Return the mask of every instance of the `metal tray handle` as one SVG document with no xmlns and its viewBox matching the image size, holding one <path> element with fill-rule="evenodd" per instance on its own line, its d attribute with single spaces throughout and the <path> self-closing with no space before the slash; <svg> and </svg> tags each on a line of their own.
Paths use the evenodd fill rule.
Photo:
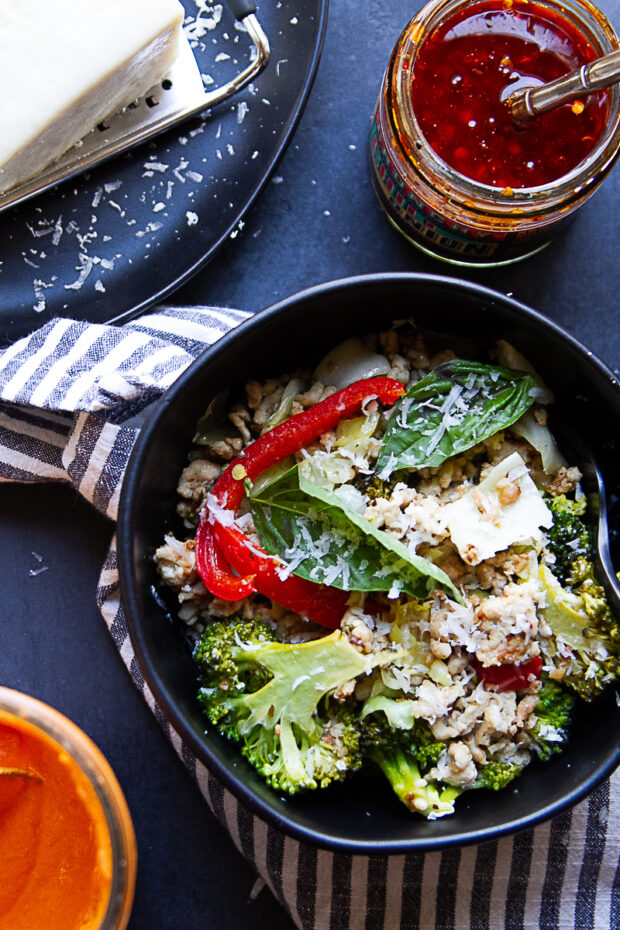
<svg viewBox="0 0 620 930">
<path fill-rule="evenodd" d="M 230 81 L 206 95 L 208 99 L 207 106 L 212 106 L 227 99 L 250 83 L 263 69 L 269 60 L 270 54 L 269 42 L 256 16 L 256 5 L 250 0 L 226 0 L 228 8 L 238 21 L 243 22 L 253 43 L 256 50 L 256 55 L 250 65 Z"/>
</svg>

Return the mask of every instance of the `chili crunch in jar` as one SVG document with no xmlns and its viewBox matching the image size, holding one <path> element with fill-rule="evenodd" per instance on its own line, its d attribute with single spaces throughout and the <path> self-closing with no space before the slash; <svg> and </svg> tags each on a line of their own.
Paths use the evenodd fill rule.
<svg viewBox="0 0 620 930">
<path fill-rule="evenodd" d="M 617 85 L 546 113 L 524 126 L 514 122 L 505 101 L 517 88 L 550 81 L 620 47 L 618 35 L 599 9 L 586 0 L 431 0 L 408 24 L 395 46 L 387 69 L 372 122 L 370 141 L 371 176 L 375 192 L 389 220 L 408 240 L 428 254 L 454 264 L 488 266 L 512 263 L 540 251 L 600 185 L 620 153 L 620 91 Z"/>
</svg>

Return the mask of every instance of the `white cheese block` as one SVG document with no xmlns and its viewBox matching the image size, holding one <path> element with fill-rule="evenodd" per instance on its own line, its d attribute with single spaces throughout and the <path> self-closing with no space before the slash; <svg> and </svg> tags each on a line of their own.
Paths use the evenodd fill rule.
<svg viewBox="0 0 620 930">
<path fill-rule="evenodd" d="M 36 175 L 109 115 L 142 95 L 166 74 L 177 54 L 185 9 L 178 0 L 0 0 L 0 193 Z"/>
<path fill-rule="evenodd" d="M 443 508 L 442 512 L 452 540 L 464 560 L 471 565 L 476 565 L 514 544 L 541 538 L 540 527 L 551 527 L 553 517 L 531 477 L 523 460 L 518 453 L 513 453 L 493 468 L 482 482 L 459 499 Z M 502 503 L 499 492 L 504 496 L 497 484 L 506 478 L 511 487 L 518 487 L 519 493 L 513 503 Z"/>
</svg>

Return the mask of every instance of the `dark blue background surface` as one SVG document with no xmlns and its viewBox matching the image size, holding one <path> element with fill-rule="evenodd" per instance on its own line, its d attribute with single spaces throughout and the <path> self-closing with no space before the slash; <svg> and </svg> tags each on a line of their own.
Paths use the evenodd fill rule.
<svg viewBox="0 0 620 930">
<path fill-rule="evenodd" d="M 97 576 L 114 527 L 64 487 L 0 488 L 0 582 L 3 594 L 0 658 L 0 682 L 37 695 L 70 716 L 96 740 L 115 768 L 132 810 L 139 846 L 139 876 L 131 930 L 231 930 L 235 928 L 285 930 L 293 925 L 265 890 L 252 902 L 248 901 L 255 877 L 215 821 L 129 679 L 96 608 L 94 598 Z M 399 0 L 333 0 L 323 58 L 311 98 L 291 145 L 240 235 L 222 250 L 211 265 L 175 296 L 175 303 L 210 303 L 258 310 L 299 289 L 333 278 L 375 271 L 422 271 L 455 274 L 511 294 L 548 315 L 583 341 L 612 367 L 620 367 L 620 339 L 617 308 L 620 291 L 620 261 L 617 244 L 617 218 L 620 201 L 620 168 L 615 171 L 562 238 L 536 258 L 507 270 L 462 272 L 426 258 L 398 237 L 384 219 L 368 184 L 365 147 L 370 116 L 390 51 L 408 16 L 421 6 L 415 1 L 406 8 Z M 618 0 L 601 0 L 600 4 L 620 29 Z M 49 570 L 33 578 L 28 571 L 39 566 L 32 553 L 40 553 Z"/>
</svg>

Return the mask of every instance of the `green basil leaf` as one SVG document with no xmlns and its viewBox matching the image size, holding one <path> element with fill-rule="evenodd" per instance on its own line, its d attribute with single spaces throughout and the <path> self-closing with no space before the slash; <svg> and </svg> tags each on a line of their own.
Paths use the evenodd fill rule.
<svg viewBox="0 0 620 930">
<path fill-rule="evenodd" d="M 536 395 L 536 385 L 532 376 L 527 373 L 467 360 L 456 359 L 444 363 L 409 389 L 406 396 L 398 400 L 389 419 L 377 463 L 377 474 L 384 480 L 395 471 L 405 468 L 437 467 L 450 457 L 463 452 L 518 420 L 533 403 Z"/>
<path fill-rule="evenodd" d="M 337 494 L 326 490 L 303 477 L 296 466 L 269 485 L 249 494 L 249 502 L 256 530 L 263 546 L 270 554 L 278 556 L 290 566 L 293 573 L 309 580 L 350 591 L 401 591 L 422 599 L 431 590 L 441 587 L 460 601 L 460 596 L 448 576 L 432 562 L 414 554 L 394 536 L 376 528 L 369 521 L 352 511 Z"/>
</svg>

